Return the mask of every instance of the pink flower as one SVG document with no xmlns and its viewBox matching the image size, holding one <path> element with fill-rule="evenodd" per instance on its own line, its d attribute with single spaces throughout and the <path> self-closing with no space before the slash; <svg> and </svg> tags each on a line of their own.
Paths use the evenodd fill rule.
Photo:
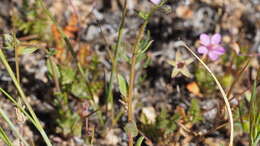
<svg viewBox="0 0 260 146">
<path fill-rule="evenodd" d="M 221 35 L 217 33 L 212 36 L 210 36 L 206 34 L 201 34 L 200 37 L 200 41 L 201 45 L 198 49 L 198 52 L 201 54 L 208 55 L 211 60 L 214 61 L 218 59 L 220 55 L 224 54 L 225 52 L 225 48 L 220 45 L 221 37 Z"/>
<path fill-rule="evenodd" d="M 159 2 L 162 0 L 150 0 L 151 2 L 157 5 L 161 3 Z"/>
</svg>

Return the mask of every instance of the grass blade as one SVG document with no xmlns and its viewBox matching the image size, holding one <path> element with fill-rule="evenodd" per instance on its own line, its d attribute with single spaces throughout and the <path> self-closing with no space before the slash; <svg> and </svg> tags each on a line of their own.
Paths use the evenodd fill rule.
<svg viewBox="0 0 260 146">
<path fill-rule="evenodd" d="M 0 127 L 0 137 L 4 142 L 6 144 L 9 146 L 13 146 L 12 142 L 11 141 L 3 129 Z"/>
<path fill-rule="evenodd" d="M 0 116 L 4 117 L 3 118 L 8 124 L 12 130 L 13 132 L 14 130 L 14 133 L 22 142 L 25 146 L 29 146 L 29 145 L 25 140 L 21 134 L 19 133 L 18 129 L 17 129 L 9 118 L 1 108 L 0 109 Z"/>
<path fill-rule="evenodd" d="M 9 74 L 12 79 L 13 82 L 17 90 L 20 95 L 22 100 L 26 106 L 29 111 L 30 114 L 36 125 L 37 126 L 35 126 L 42 136 L 44 140 L 48 146 L 52 146 L 52 145 L 49 139 L 40 122 L 32 108 L 26 96 L 19 83 L 17 79 L 7 60 L 1 48 L 0 50 L 0 59 L 5 67 L 5 68 Z"/>
</svg>

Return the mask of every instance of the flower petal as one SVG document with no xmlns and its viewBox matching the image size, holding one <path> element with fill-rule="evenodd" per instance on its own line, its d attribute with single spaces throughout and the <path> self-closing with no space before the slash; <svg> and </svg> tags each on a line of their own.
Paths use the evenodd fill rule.
<svg viewBox="0 0 260 146">
<path fill-rule="evenodd" d="M 190 59 L 185 60 L 185 65 L 187 65 L 191 64 L 194 60 L 193 58 L 188 58 Z"/>
<path fill-rule="evenodd" d="M 214 52 L 221 55 L 225 53 L 225 48 L 221 47 L 223 46 L 217 45 L 213 48 L 212 52 Z"/>
<path fill-rule="evenodd" d="M 174 68 L 171 75 L 172 78 L 176 77 L 180 72 L 180 70 L 176 68 Z"/>
<path fill-rule="evenodd" d="M 208 54 L 209 58 L 213 61 L 215 61 L 220 57 L 218 56 L 222 54 L 220 54 L 215 51 L 210 51 Z"/>
<path fill-rule="evenodd" d="M 212 36 L 210 42 L 211 40 L 211 44 L 219 44 L 221 40 L 221 35 L 218 33 L 217 33 Z"/>
<path fill-rule="evenodd" d="M 160 4 L 160 1 L 162 0 L 150 0 L 151 2 L 157 5 L 158 4 Z"/>
<path fill-rule="evenodd" d="M 200 37 L 200 41 L 202 45 L 208 46 L 210 43 L 210 37 L 206 34 L 201 34 Z"/>
<path fill-rule="evenodd" d="M 197 49 L 198 53 L 203 54 L 207 54 L 208 53 L 208 49 L 206 47 L 202 46 L 201 46 Z"/>
<path fill-rule="evenodd" d="M 189 71 L 187 67 L 184 67 L 181 71 L 181 73 L 187 77 L 191 78 L 192 76 L 192 75 Z"/>
</svg>

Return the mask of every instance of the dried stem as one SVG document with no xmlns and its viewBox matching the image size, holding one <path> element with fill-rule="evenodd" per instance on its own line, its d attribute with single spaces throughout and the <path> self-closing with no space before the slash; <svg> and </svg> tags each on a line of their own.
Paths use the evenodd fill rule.
<svg viewBox="0 0 260 146">
<path fill-rule="evenodd" d="M 199 61 L 206 69 L 211 75 L 216 83 L 221 93 L 223 98 L 226 105 L 227 110 L 228 112 L 230 127 L 231 132 L 230 133 L 230 137 L 229 146 L 233 146 L 234 129 L 233 121 L 232 112 L 229 102 L 228 98 L 224 90 L 216 77 L 209 67 L 194 53 L 184 42 L 180 42 L 182 46 L 184 46 L 195 58 L 199 60 Z"/>
</svg>

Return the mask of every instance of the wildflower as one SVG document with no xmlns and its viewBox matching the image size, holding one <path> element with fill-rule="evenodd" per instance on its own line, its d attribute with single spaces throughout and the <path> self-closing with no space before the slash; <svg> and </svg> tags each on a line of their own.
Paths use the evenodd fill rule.
<svg viewBox="0 0 260 146">
<path fill-rule="evenodd" d="M 168 61 L 169 64 L 173 66 L 174 66 L 171 76 L 171 77 L 175 77 L 180 73 L 188 77 L 191 77 L 192 76 L 187 67 L 187 65 L 191 64 L 193 61 L 193 59 L 192 58 L 183 60 L 181 59 L 181 55 L 179 51 L 176 52 L 175 61 Z"/>
<path fill-rule="evenodd" d="M 221 37 L 221 35 L 217 33 L 212 36 L 210 36 L 206 34 L 201 34 L 200 37 L 200 41 L 201 45 L 198 49 L 198 52 L 201 54 L 208 55 L 211 60 L 214 61 L 218 59 L 220 55 L 224 54 L 225 52 L 225 48 L 220 45 Z"/>
<path fill-rule="evenodd" d="M 150 0 L 151 2 L 157 5 L 160 4 L 161 0 Z"/>
</svg>

